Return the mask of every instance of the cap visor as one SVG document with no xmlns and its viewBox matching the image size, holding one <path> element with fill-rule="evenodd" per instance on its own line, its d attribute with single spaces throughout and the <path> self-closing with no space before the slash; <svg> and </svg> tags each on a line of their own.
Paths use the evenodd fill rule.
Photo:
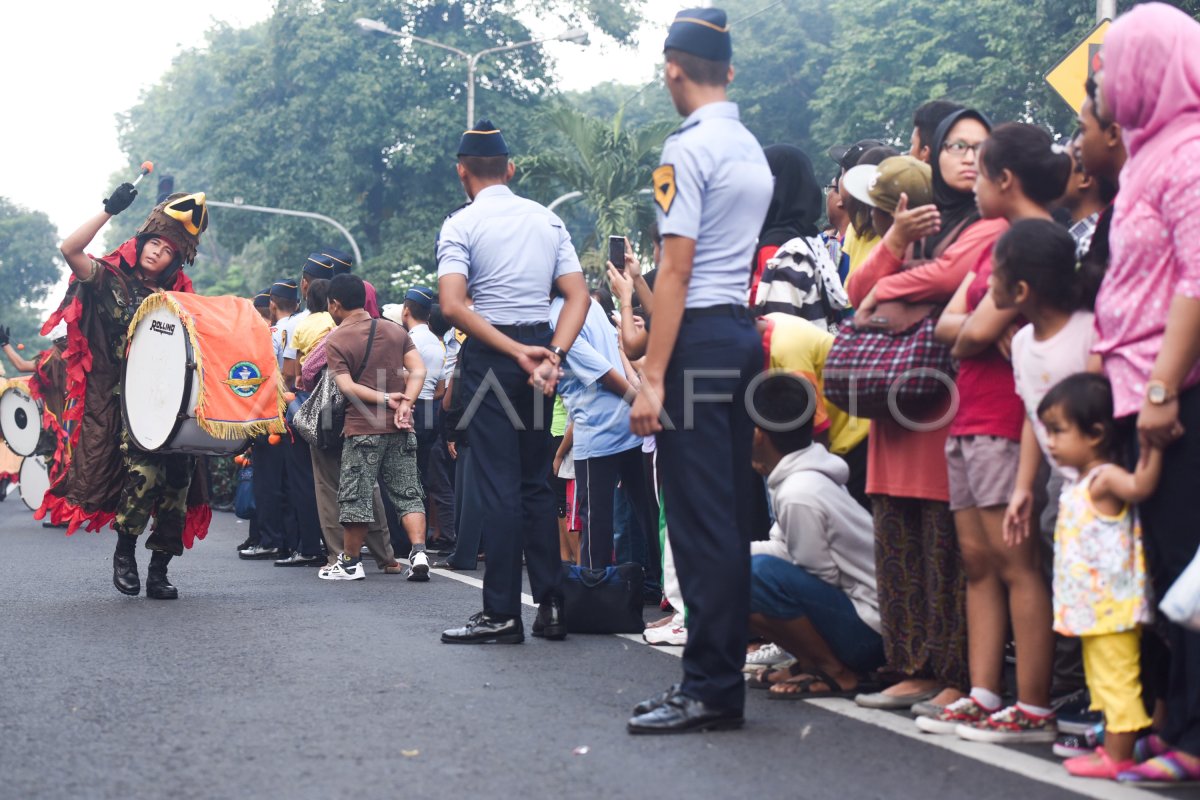
<svg viewBox="0 0 1200 800">
<path fill-rule="evenodd" d="M 877 205 L 870 197 L 869 188 L 877 170 L 876 165 L 860 165 L 852 168 L 846 172 L 842 179 L 842 184 L 854 198 L 867 205 L 873 207 Z"/>
<path fill-rule="evenodd" d="M 850 149 L 850 146 L 832 146 L 826 151 L 828 156 L 836 163 L 840 165 L 842 160 Z"/>
</svg>

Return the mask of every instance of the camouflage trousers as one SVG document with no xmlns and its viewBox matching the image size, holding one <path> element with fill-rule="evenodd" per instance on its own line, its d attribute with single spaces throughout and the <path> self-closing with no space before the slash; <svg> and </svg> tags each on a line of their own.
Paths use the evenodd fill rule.
<svg viewBox="0 0 1200 800">
<path fill-rule="evenodd" d="M 112 528 L 119 533 L 140 536 L 145 530 L 152 516 L 155 521 L 154 528 L 146 543 L 147 549 L 181 555 L 184 549 L 182 537 L 187 510 L 187 497 L 195 465 L 194 457 L 182 454 L 161 454 L 142 451 L 132 444 L 126 431 L 122 431 L 121 448 L 125 478 Z"/>
<path fill-rule="evenodd" d="M 417 465 L 417 439 L 412 431 L 386 434 L 347 436 L 343 445 L 338 494 L 339 521 L 344 524 L 376 522 L 374 514 L 374 492 L 377 481 L 382 492 L 387 494 L 400 517 L 415 513 L 424 513 L 424 494 Z"/>
</svg>

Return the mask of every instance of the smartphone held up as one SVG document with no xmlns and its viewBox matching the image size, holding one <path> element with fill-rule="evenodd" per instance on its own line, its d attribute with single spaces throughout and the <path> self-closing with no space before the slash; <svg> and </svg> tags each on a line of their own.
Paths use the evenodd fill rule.
<svg viewBox="0 0 1200 800">
<path fill-rule="evenodd" d="M 608 239 L 608 259 L 619 272 L 625 273 L 625 257 L 626 241 L 624 237 L 620 236 L 610 236 Z"/>
</svg>

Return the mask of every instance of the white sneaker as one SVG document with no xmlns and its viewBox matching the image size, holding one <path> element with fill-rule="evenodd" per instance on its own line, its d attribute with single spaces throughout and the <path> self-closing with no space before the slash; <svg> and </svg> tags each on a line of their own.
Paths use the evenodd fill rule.
<svg viewBox="0 0 1200 800">
<path fill-rule="evenodd" d="M 794 658 L 775 643 L 769 643 L 752 652 L 747 654 L 743 671 L 753 672 L 763 667 L 769 667 L 776 666 Z"/>
<path fill-rule="evenodd" d="M 675 619 L 670 624 L 652 628 L 648 628 L 644 631 L 643 636 L 646 642 L 652 645 L 684 646 L 687 642 L 687 632 L 682 614 L 677 614 Z"/>
<path fill-rule="evenodd" d="M 347 568 L 340 557 L 333 565 L 320 568 L 318 572 L 318 578 L 326 580 L 363 580 L 366 576 L 366 572 L 361 560 L 352 566 Z"/>
<path fill-rule="evenodd" d="M 424 582 L 429 580 L 429 575 L 430 565 L 428 557 L 425 551 L 420 551 L 410 556 L 410 566 L 405 572 L 406 580 L 414 582 Z"/>
</svg>

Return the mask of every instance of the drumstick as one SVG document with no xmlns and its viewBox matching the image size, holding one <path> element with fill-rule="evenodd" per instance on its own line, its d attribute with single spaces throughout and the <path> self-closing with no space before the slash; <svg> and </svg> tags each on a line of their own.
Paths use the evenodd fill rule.
<svg viewBox="0 0 1200 800">
<path fill-rule="evenodd" d="M 139 175 L 132 183 L 135 188 L 144 177 L 152 172 L 154 167 L 153 163 L 149 161 L 144 161 L 141 165 L 141 169 Z"/>
</svg>

